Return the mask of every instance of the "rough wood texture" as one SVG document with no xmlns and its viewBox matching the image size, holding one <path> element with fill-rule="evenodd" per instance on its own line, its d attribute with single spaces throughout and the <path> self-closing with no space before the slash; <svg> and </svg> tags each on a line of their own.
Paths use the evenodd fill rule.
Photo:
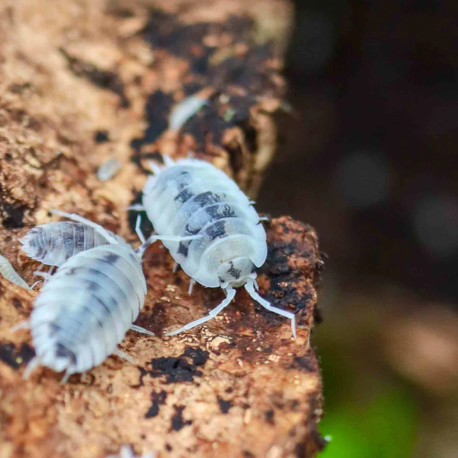
<svg viewBox="0 0 458 458">
<path fill-rule="evenodd" d="M 30 283 L 37 264 L 20 253 L 17 239 L 33 226 L 50 220 L 50 207 L 81 213 L 136 243 L 124 208 L 135 200 L 144 183 L 147 160 L 165 152 L 177 158 L 191 150 L 232 174 L 246 191 L 254 193 L 275 146 L 275 127 L 271 115 L 280 108 L 284 81 L 280 78 L 282 44 L 291 12 L 286 1 L 265 0 L 262 10 L 245 1 L 173 1 L 151 3 L 90 0 L 78 2 L 26 0 L 0 3 L 0 251 Z M 321 382 L 317 361 L 309 342 L 316 302 L 315 279 L 320 262 L 316 235 L 311 228 L 284 217 L 268 223 L 269 257 L 258 278 L 262 293 L 276 305 L 297 311 L 300 328 L 298 340 L 292 341 L 288 322 L 259 308 L 242 290 L 225 313 L 202 328 L 175 338 L 147 337 L 129 332 L 121 347 L 136 360 L 135 366 L 113 357 L 87 374 L 72 376 L 68 384 L 59 386 L 60 375 L 40 367 L 27 382 L 21 379 L 25 364 L 34 356 L 28 331 L 11 332 L 10 327 L 29 316 L 36 293 L 22 290 L 0 278 L 0 457 L 21 456 L 101 457 L 119 451 L 120 444 L 131 444 L 136 452 L 159 451 L 162 456 L 310 456 L 322 446 L 316 427 L 321 414 Z M 161 335 L 164 330 L 202 315 L 221 299 L 221 291 L 195 287 L 192 297 L 187 295 L 188 281 L 183 272 L 171 273 L 172 259 L 160 243 L 147 252 L 145 267 L 149 289 L 144 309 L 137 323 Z M 199 91 L 211 95 L 209 103 L 178 132 L 167 131 L 167 120 L 174 102 Z M 112 156 L 124 163 L 121 171 L 111 181 L 99 182 L 95 174 L 97 166 Z"/>
</svg>

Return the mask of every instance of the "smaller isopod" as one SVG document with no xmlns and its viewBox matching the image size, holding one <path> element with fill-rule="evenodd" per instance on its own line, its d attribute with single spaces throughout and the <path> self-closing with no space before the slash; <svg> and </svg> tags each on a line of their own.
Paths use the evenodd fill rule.
<svg viewBox="0 0 458 458">
<path fill-rule="evenodd" d="M 8 281 L 21 287 L 30 290 L 31 288 L 22 278 L 16 271 L 8 259 L 1 255 L 0 256 L 0 274 L 5 277 Z"/>
<path fill-rule="evenodd" d="M 179 102 L 173 107 L 169 117 L 169 129 L 173 131 L 179 131 L 202 107 L 208 103 L 208 99 L 215 92 L 210 88 L 206 88 L 196 93 L 187 97 Z"/>
<path fill-rule="evenodd" d="M 154 452 L 148 452 L 139 456 L 135 454 L 131 447 L 128 445 L 122 445 L 121 447 L 118 455 L 110 455 L 105 458 L 154 458 L 158 455 Z"/>
<path fill-rule="evenodd" d="M 108 244 L 107 238 L 103 236 L 100 232 L 93 227 L 79 222 L 71 221 L 59 221 L 36 226 L 29 231 L 26 235 L 19 240 L 22 244 L 22 249 L 27 256 L 46 265 L 55 266 L 60 266 L 71 257 L 82 251 Z M 113 238 L 119 237 L 108 231 L 105 231 Z"/>
<path fill-rule="evenodd" d="M 115 158 L 111 158 L 106 161 L 100 165 L 97 171 L 97 178 L 102 181 L 106 181 L 112 178 L 119 171 L 121 167 L 121 163 Z"/>
</svg>

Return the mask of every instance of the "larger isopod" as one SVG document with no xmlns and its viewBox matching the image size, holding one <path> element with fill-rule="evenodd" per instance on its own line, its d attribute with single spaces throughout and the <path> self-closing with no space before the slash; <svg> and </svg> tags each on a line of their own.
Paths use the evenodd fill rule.
<svg viewBox="0 0 458 458">
<path fill-rule="evenodd" d="M 169 241 L 163 242 L 175 260 L 191 278 L 191 282 L 197 282 L 207 287 L 221 287 L 226 293 L 227 297 L 205 317 L 196 320 L 168 334 L 173 335 L 192 328 L 213 318 L 231 302 L 235 295 L 237 287 L 243 286 L 253 299 L 269 310 L 291 320 L 292 334 L 296 336 L 295 314 L 273 306 L 257 293 L 256 269 L 264 264 L 267 254 L 266 234 L 260 218 L 248 198 L 226 174 L 207 162 L 195 159 L 186 159 L 175 162 L 165 156 L 165 168 L 151 163 L 155 175 L 149 177 L 143 191 L 143 208 L 158 234 L 170 236 L 195 237 L 191 240 L 183 240 L 179 242 Z"/>
</svg>

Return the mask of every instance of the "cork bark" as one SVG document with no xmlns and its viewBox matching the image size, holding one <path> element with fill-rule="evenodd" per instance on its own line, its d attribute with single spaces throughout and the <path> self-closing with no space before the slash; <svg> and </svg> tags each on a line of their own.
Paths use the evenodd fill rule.
<svg viewBox="0 0 458 458">
<path fill-rule="evenodd" d="M 276 146 L 275 112 L 281 109 L 284 82 L 281 76 L 282 58 L 292 11 L 287 1 L 265 0 L 261 9 L 253 1 L 118 1 L 84 0 L 79 2 L 27 0 L 0 1 L 0 250 L 30 285 L 38 265 L 20 252 L 18 239 L 33 226 L 53 220 L 48 211 L 53 208 L 79 213 L 138 244 L 132 228 L 134 217 L 124 209 L 137 200 L 146 178 L 149 160 L 159 160 L 164 153 L 176 158 L 193 154 L 224 169 L 253 197 Z M 136 323 L 156 333 L 154 338 L 129 332 L 121 346 L 135 361 L 135 365 L 113 356 L 88 373 L 72 376 L 67 384 L 60 385 L 61 375 L 44 368 L 37 369 L 28 381 L 21 378 L 26 364 L 34 354 L 28 331 L 11 332 L 12 326 L 29 317 L 37 291 L 25 291 L 0 278 L 0 457 L 101 457 L 118 452 L 122 444 L 130 444 L 137 454 L 155 451 L 161 456 L 311 456 L 323 446 L 316 427 L 322 412 L 320 372 L 310 340 L 317 300 L 315 285 L 321 264 L 316 233 L 310 227 L 283 216 L 267 224 L 269 256 L 259 273 L 260 292 L 275 305 L 296 312 L 299 325 L 298 338 L 293 341 L 287 321 L 262 309 L 241 290 L 226 311 L 206 325 L 173 338 L 161 337 L 165 330 L 204 315 L 222 299 L 222 291 L 196 286 L 191 297 L 187 293 L 189 279 L 182 271 L 172 273 L 172 259 L 160 242 L 148 250 L 143 266 L 149 287 L 145 307 Z M 178 131 L 168 130 L 168 120 L 174 104 L 193 94 L 205 95 L 209 102 Z M 123 163 L 119 174 L 103 183 L 96 178 L 97 167 L 111 157 Z"/>
</svg>

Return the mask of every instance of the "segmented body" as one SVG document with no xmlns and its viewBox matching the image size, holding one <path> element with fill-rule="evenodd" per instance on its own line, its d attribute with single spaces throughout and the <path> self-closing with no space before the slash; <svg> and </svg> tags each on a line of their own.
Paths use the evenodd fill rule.
<svg viewBox="0 0 458 458">
<path fill-rule="evenodd" d="M 228 176 L 207 162 L 193 159 L 178 161 L 175 165 L 164 169 L 157 175 L 150 177 L 144 191 L 143 203 L 147 214 L 158 234 L 181 236 L 201 235 L 201 237 L 191 241 L 173 242 L 163 242 L 173 257 L 190 277 L 207 287 L 217 287 L 222 284 L 216 270 L 223 263 L 239 257 L 247 257 L 257 268 L 263 264 L 267 254 L 266 235 L 257 213 L 246 196 Z M 236 274 L 233 280 L 239 280 Z"/>
<path fill-rule="evenodd" d="M 45 284 L 35 302 L 35 307 L 31 315 L 30 326 L 37 357 L 33 365 L 43 364 L 57 371 L 66 371 L 66 375 L 85 371 L 102 363 L 115 349 L 122 340 L 143 306 L 146 292 L 146 284 L 142 270 L 140 258 L 130 245 L 124 242 L 119 242 L 82 251 L 69 258 Z"/>
<path fill-rule="evenodd" d="M 165 156 L 166 167 L 162 168 L 152 164 L 155 175 L 149 177 L 143 192 L 143 207 L 159 236 L 195 237 L 191 240 L 171 241 L 162 240 L 175 260 L 190 277 L 195 281 L 207 287 L 221 287 L 226 291 L 227 297 L 205 317 L 194 321 L 166 335 L 173 335 L 203 323 L 215 316 L 234 299 L 236 287 L 244 286 L 252 298 L 257 301 L 267 309 L 290 319 L 293 335 L 296 335 L 294 314 L 275 307 L 257 293 L 256 268 L 261 266 L 266 260 L 267 254 L 266 234 L 257 213 L 246 196 L 228 176 L 212 165 L 204 161 L 193 159 L 185 159 L 175 163 Z"/>
<path fill-rule="evenodd" d="M 26 289 L 32 289 L 19 275 L 15 270 L 11 263 L 10 263 L 8 259 L 1 255 L 0 256 L 0 274 L 5 277 L 8 281 L 22 287 Z"/>
<path fill-rule="evenodd" d="M 20 241 L 23 244 L 22 249 L 27 255 L 27 256 L 44 264 L 54 266 L 61 266 L 66 260 L 80 252 L 102 245 L 110 243 L 104 237 L 92 227 L 82 223 L 71 221 L 59 221 L 37 226 L 30 230 Z M 117 237 L 114 234 L 110 233 L 113 237 Z"/>
</svg>

